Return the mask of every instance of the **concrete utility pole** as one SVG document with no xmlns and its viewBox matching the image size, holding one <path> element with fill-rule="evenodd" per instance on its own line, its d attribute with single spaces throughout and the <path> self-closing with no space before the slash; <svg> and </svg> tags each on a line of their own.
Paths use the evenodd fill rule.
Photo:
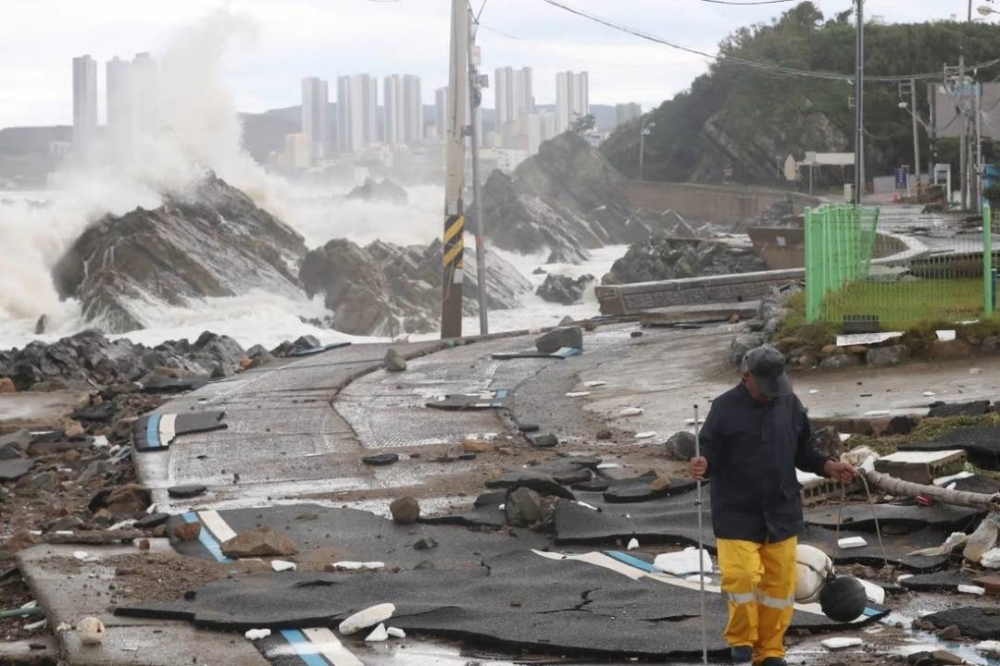
<svg viewBox="0 0 1000 666">
<path fill-rule="evenodd" d="M 969 195 L 968 179 L 969 175 L 968 164 L 968 119 L 964 105 L 966 85 L 965 78 L 965 60 L 963 54 L 959 61 L 959 109 L 962 116 L 961 121 L 960 148 L 960 167 L 961 201 L 962 210 L 968 210 L 969 204 Z"/>
<path fill-rule="evenodd" d="M 644 119 L 640 118 L 640 133 L 639 156 L 639 181 L 644 182 L 644 146 L 645 138 L 651 133 L 651 129 L 657 124 L 652 122 L 645 124 Z"/>
<path fill-rule="evenodd" d="M 476 252 L 480 335 L 488 335 L 487 279 L 486 261 L 484 243 L 484 229 L 485 225 L 482 198 L 482 189 L 479 171 L 479 145 L 480 139 L 478 135 L 479 119 L 481 108 L 483 80 L 478 73 L 479 62 L 476 52 L 475 40 L 478 29 L 470 29 L 469 42 L 469 82 L 471 121 L 469 134 L 471 138 L 473 188 L 476 224 Z"/>
<path fill-rule="evenodd" d="M 462 295 L 465 212 L 463 198 L 465 171 L 465 157 L 464 153 L 466 118 L 466 101 L 469 97 L 468 91 L 469 51 L 469 26 L 470 18 L 467 0 L 452 0 L 448 118 L 449 123 L 446 152 L 446 197 L 443 242 L 443 284 L 441 330 L 442 339 L 462 337 Z"/>
<path fill-rule="evenodd" d="M 979 82 L 974 82 L 972 88 L 973 92 L 974 132 L 975 150 L 970 150 L 970 158 L 973 162 L 970 188 L 971 192 L 973 209 L 977 212 L 982 212 L 982 149 L 981 126 L 981 91 Z"/>
<path fill-rule="evenodd" d="M 856 112 L 855 151 L 854 205 L 861 205 L 863 197 L 864 180 L 864 141 L 863 108 L 864 64 L 864 29 L 863 6 L 864 0 L 855 0 L 857 5 L 856 54 L 855 99 Z"/>
<path fill-rule="evenodd" d="M 916 87 L 916 83 L 915 79 L 911 79 L 910 83 L 911 93 L 911 110 L 913 137 L 914 153 L 914 167 L 916 178 L 918 197 L 920 192 L 921 172 L 919 134 L 918 121 L 917 112 L 918 114 Z"/>
</svg>

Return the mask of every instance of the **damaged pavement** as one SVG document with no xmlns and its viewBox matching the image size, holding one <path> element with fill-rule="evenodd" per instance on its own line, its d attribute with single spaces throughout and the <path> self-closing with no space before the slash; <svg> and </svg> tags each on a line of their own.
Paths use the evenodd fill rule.
<svg viewBox="0 0 1000 666">
<path fill-rule="evenodd" d="M 104 523 L 50 520 L 13 547 L 25 597 L 43 610 L 18 620 L 18 627 L 45 619 L 35 656 L 72 664 L 376 664 L 445 663 L 414 656 L 442 649 L 483 664 L 546 660 L 695 663 L 700 654 L 700 592 L 685 549 L 698 544 L 696 497 L 672 434 L 692 430 L 687 415 L 694 400 L 704 405 L 736 379 L 714 361 L 726 355 L 731 326 L 690 330 L 648 329 L 639 337 L 635 325 L 590 322 L 586 330 L 555 335 L 556 353 L 530 353 L 535 338 L 519 334 L 464 342 L 396 345 L 404 370 L 386 370 L 388 345 L 355 345 L 277 359 L 165 400 L 149 398 L 152 414 L 107 415 L 107 434 L 81 433 L 73 446 L 47 444 L 36 434 L 20 435 L 6 464 L 30 465 L 20 478 L 34 479 L 51 464 L 54 483 L 63 483 L 64 451 L 77 449 L 84 470 L 95 461 L 103 473 L 86 494 Z M 869 582 L 869 608 L 850 626 L 827 619 L 816 606 L 799 606 L 789 638 L 791 664 L 888 663 L 918 651 L 951 650 L 973 663 L 990 663 L 976 645 L 1000 636 L 994 609 L 1000 585 L 987 548 L 975 563 L 965 558 L 970 538 L 992 521 L 987 510 L 872 490 L 874 507 L 861 485 L 851 488 L 842 506 L 839 491 L 802 478 L 811 493 L 801 542 L 826 551 L 840 571 Z M 948 430 L 945 451 L 965 451 L 942 470 L 923 462 L 902 463 L 902 475 L 958 476 L 941 486 L 989 493 L 997 465 L 981 449 L 988 436 Z M 834 378 L 809 378 L 817 393 L 799 391 L 816 416 L 858 417 L 855 394 L 834 394 Z M 715 573 L 707 587 L 707 626 L 712 658 L 722 658 L 725 609 Z M 675 376 L 661 383 L 645 367 L 676 357 Z M 863 644 L 835 653 L 820 642 L 829 637 L 858 637 Z M 47 497 L 34 487 L 4 494 L 7 500 Z M 916 439 L 900 449 L 936 450 Z M 706 526 L 704 543 L 714 557 L 714 539 Z M 97 637 L 84 619 L 100 621 Z"/>
</svg>

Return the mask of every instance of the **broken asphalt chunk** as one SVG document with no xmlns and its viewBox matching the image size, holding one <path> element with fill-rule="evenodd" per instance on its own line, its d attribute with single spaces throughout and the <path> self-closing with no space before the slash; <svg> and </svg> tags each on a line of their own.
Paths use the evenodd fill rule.
<svg viewBox="0 0 1000 666">
<path fill-rule="evenodd" d="M 551 475 L 531 470 L 508 470 L 495 479 L 491 479 L 486 482 L 486 488 L 507 488 L 512 490 L 521 487 L 529 488 L 543 496 L 554 496 L 569 499 L 575 499 L 575 495 L 554 480 Z"/>
<path fill-rule="evenodd" d="M 399 455 L 394 453 L 382 453 L 363 457 L 362 462 L 367 465 L 372 466 L 385 466 L 393 464 L 399 460 Z"/>
<path fill-rule="evenodd" d="M 187 484 L 168 488 L 168 494 L 171 498 L 180 499 L 187 499 L 196 497 L 202 495 L 207 491 L 207 486 L 200 484 Z"/>
</svg>

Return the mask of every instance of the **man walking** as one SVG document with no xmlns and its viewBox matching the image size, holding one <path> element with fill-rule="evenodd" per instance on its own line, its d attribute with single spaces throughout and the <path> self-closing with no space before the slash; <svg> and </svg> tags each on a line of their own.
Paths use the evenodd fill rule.
<svg viewBox="0 0 1000 666">
<path fill-rule="evenodd" d="M 702 456 L 690 460 L 689 471 L 695 479 L 711 478 L 711 512 L 722 578 L 722 591 L 728 602 L 729 619 L 725 635 L 734 663 L 785 666 L 783 638 L 792 620 L 796 577 L 797 536 L 803 526 L 801 487 L 796 478 L 796 468 L 845 482 L 851 481 L 857 471 L 849 464 L 823 457 L 811 444 L 812 429 L 804 408 L 795 395 L 785 372 L 785 357 L 777 350 L 765 345 L 744 355 L 742 383 L 715 399 L 700 434 Z"/>
</svg>

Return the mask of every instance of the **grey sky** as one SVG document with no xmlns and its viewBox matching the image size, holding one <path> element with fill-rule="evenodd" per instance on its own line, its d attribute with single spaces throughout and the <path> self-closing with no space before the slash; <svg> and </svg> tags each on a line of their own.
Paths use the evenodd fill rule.
<svg viewBox="0 0 1000 666">
<path fill-rule="evenodd" d="M 0 126 L 62 124 L 71 123 L 71 57 L 89 53 L 101 63 L 99 77 L 103 99 L 104 60 L 143 51 L 161 52 L 177 30 L 223 7 L 246 18 L 253 28 L 240 33 L 227 50 L 222 73 L 241 110 L 256 111 L 298 103 L 300 77 L 319 76 L 330 79 L 343 74 L 366 72 L 381 76 L 392 73 L 421 74 L 425 101 L 432 102 L 434 89 L 447 83 L 449 0 L 233 0 L 216 3 L 205 0 L 0 0 Z M 555 72 L 569 69 L 589 71 L 591 103 L 640 102 L 647 109 L 684 88 L 707 66 L 705 60 L 595 25 L 537 0 L 488 0 L 482 20 L 485 25 L 518 38 L 514 39 L 486 29 L 480 32 L 484 68 L 490 75 L 497 66 L 532 66 L 535 71 L 536 102 L 553 103 Z M 734 7 L 689 0 L 565 0 L 569 4 L 687 45 L 714 52 L 719 41 L 740 25 L 769 20 L 794 4 Z M 967 0 L 867 0 L 866 11 L 891 23 L 965 17 Z M 851 0 L 818 0 L 816 4 L 828 15 L 850 8 Z M 487 93 L 486 106 L 492 106 L 492 93 Z"/>
</svg>

